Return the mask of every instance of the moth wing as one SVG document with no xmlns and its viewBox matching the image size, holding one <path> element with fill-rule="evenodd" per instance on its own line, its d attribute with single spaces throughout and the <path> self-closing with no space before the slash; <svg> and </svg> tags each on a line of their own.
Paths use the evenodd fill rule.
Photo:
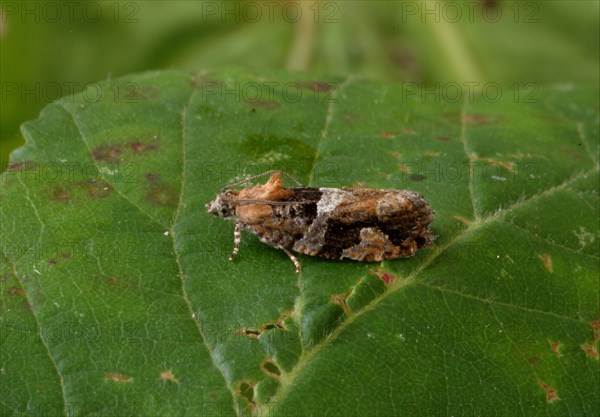
<svg viewBox="0 0 600 417">
<path fill-rule="evenodd" d="M 428 227 L 433 218 L 433 213 L 429 205 L 418 193 L 404 190 L 347 190 L 323 189 L 323 202 L 319 203 L 317 216 L 303 237 L 295 243 L 293 249 L 301 253 L 333 259 L 348 258 L 361 261 L 376 261 L 410 256 L 420 247 L 426 246 L 432 239 Z"/>
</svg>

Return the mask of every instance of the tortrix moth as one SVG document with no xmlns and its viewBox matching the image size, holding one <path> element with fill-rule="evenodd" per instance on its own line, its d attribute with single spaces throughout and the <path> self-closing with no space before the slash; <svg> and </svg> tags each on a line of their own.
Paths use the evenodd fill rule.
<svg viewBox="0 0 600 417">
<path fill-rule="evenodd" d="M 328 188 L 313 188 L 304 186 L 289 174 L 278 170 L 272 170 L 226 186 L 219 193 L 214 200 L 206 205 L 209 214 L 234 221 L 234 249 L 229 259 L 233 261 L 239 250 L 241 229 L 247 230 L 254 234 L 264 243 L 284 251 L 294 263 L 297 273 L 301 270 L 300 261 L 289 251 L 330 259 L 341 259 L 346 258 L 358 261 L 372 262 L 413 256 L 418 249 L 429 245 L 434 239 L 428 226 L 434 219 L 434 213 L 427 201 L 416 192 L 407 190 Z M 272 175 L 266 183 L 237 190 L 231 189 L 266 175 Z M 297 184 L 298 188 L 284 188 L 280 175 L 285 175 Z"/>
</svg>

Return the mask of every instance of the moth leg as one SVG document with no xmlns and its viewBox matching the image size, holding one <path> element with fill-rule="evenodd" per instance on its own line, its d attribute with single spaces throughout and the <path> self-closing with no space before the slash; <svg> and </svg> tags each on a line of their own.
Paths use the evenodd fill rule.
<svg viewBox="0 0 600 417">
<path fill-rule="evenodd" d="M 239 223 L 235 223 L 234 232 L 234 247 L 232 253 L 229 258 L 230 261 L 233 261 L 239 251 L 239 248 L 241 240 L 241 228 Z"/>
<path fill-rule="evenodd" d="M 282 247 L 281 248 L 288 256 L 295 266 L 295 271 L 296 273 L 300 273 L 301 271 L 301 265 L 298 259 L 288 250 Z"/>
</svg>

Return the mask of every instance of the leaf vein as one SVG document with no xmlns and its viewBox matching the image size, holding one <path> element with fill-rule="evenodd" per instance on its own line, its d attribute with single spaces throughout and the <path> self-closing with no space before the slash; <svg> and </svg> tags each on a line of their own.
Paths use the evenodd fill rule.
<svg viewBox="0 0 600 417">
<path fill-rule="evenodd" d="M 157 218 L 153 217 L 150 213 L 146 212 L 143 208 L 134 202 L 117 188 L 112 185 L 110 179 L 106 177 L 101 168 L 93 157 L 92 152 L 86 140 L 82 130 L 74 114 L 68 109 L 59 102 L 55 103 L 72 118 L 74 125 L 78 130 L 80 139 L 85 146 L 89 154 L 90 159 L 96 168 L 98 173 L 101 178 L 111 185 L 114 191 L 124 200 L 137 209 L 140 213 L 144 215 L 157 224 L 163 229 L 169 229 L 169 226 L 160 222 Z"/>
<path fill-rule="evenodd" d="M 59 379 L 61 395 L 63 400 L 63 410 L 64 416 L 68 416 L 67 402 L 63 375 L 60 371 L 57 364 L 52 355 L 52 353 L 47 343 L 46 336 L 42 330 L 42 327 L 38 318 L 36 315 L 29 298 L 28 291 L 24 291 L 24 295 L 31 312 L 33 318 L 38 329 L 38 333 L 49 359 L 53 366 Z M 10 263 L 14 274 L 23 289 L 25 288 L 16 268 L 16 264 L 6 256 L 3 250 L 1 252 L 3 257 Z"/>
<path fill-rule="evenodd" d="M 235 402 L 235 394 L 228 383 L 225 377 L 225 372 L 218 365 L 212 350 L 209 347 L 206 336 L 202 330 L 200 323 L 195 313 L 185 285 L 185 275 L 180 256 L 176 243 L 177 239 L 175 231 L 171 227 L 170 235 L 172 242 L 174 255 L 178 270 L 178 277 L 180 278 L 182 295 L 183 300 L 188 310 L 189 314 L 210 357 L 213 366 L 221 376 L 225 385 L 232 397 L 233 402 Z M 182 161 L 182 167 L 180 196 L 177 208 L 174 215 L 173 224 L 175 225 L 180 217 L 183 205 L 187 166 L 186 148 L 187 150 L 186 130 L 187 115 L 197 91 L 193 89 L 188 101 L 182 110 L 181 117 L 181 132 L 182 139 L 181 143 Z"/>
<path fill-rule="evenodd" d="M 463 148 L 464 153 L 467 160 L 469 169 L 468 176 L 468 187 L 473 213 L 473 217 L 475 221 L 479 221 L 481 217 L 477 208 L 475 199 L 474 188 L 474 180 L 473 163 L 471 154 L 472 154 L 469 150 L 466 137 L 466 124 L 467 116 L 466 112 L 467 104 L 467 100 L 463 104 L 460 117 L 461 118 L 460 122 L 461 126 L 460 138 Z"/>
</svg>

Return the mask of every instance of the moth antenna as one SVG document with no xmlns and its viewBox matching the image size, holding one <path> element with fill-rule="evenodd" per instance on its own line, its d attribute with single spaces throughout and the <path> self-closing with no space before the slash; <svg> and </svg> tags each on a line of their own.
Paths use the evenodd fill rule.
<svg viewBox="0 0 600 417">
<path fill-rule="evenodd" d="M 221 192 L 234 187 L 245 184 L 255 179 L 276 173 L 280 173 L 293 181 L 296 185 L 300 187 L 304 187 L 304 185 L 297 179 L 290 174 L 284 171 L 280 170 L 271 170 L 255 175 L 231 184 L 227 185 L 221 189 Z"/>
<path fill-rule="evenodd" d="M 232 201 L 246 203 L 258 203 L 262 204 L 281 205 L 306 204 L 312 203 L 309 201 L 279 201 L 259 199 L 250 199 L 228 198 L 221 198 L 222 201 Z"/>
</svg>

